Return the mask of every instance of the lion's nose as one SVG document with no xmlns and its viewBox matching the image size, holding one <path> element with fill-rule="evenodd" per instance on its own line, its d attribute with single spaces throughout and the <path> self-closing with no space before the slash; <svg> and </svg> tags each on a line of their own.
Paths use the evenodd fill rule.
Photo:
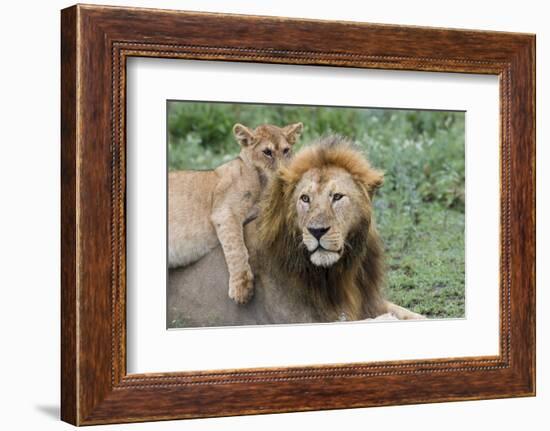
<svg viewBox="0 0 550 431">
<path fill-rule="evenodd" d="M 318 240 L 327 232 L 329 231 L 330 227 L 316 228 L 309 228 L 308 226 L 308 231 Z"/>
</svg>

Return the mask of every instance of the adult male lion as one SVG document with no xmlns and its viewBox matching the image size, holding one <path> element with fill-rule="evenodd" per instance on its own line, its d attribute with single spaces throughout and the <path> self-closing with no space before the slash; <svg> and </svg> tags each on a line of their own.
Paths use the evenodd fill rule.
<svg viewBox="0 0 550 431">
<path fill-rule="evenodd" d="M 343 138 L 332 136 L 314 143 L 297 154 L 288 167 L 281 169 L 279 174 L 268 186 L 260 202 L 260 217 L 245 227 L 245 238 L 251 257 L 251 265 L 257 277 L 255 298 L 248 304 L 239 306 L 226 299 L 219 287 L 227 284 L 227 271 L 220 251 L 216 250 L 192 266 L 179 270 L 170 272 L 168 296 L 168 326 L 208 326 L 246 324 L 323 322 L 372 318 L 388 313 L 399 319 L 423 318 L 384 299 L 382 292 L 384 273 L 382 245 L 374 223 L 372 203 L 374 192 L 383 183 L 383 174 L 372 167 L 362 154 Z"/>
</svg>

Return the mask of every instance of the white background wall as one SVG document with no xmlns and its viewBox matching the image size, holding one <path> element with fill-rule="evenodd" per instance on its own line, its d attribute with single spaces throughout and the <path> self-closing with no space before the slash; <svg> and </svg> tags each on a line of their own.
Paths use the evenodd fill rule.
<svg viewBox="0 0 550 431">
<path fill-rule="evenodd" d="M 51 0 L 46 2 L 33 1 L 3 2 L 0 17 L 2 56 L 0 67 L 0 203 L 0 293 L 1 344 L 0 361 L 0 427 L 4 429 L 70 429 L 58 420 L 59 398 L 59 94 L 59 10 L 71 4 L 65 1 Z M 531 398 L 272 415 L 101 427 L 110 429 L 207 430 L 307 429 L 332 430 L 348 427 L 365 429 L 466 430 L 484 427 L 501 430 L 546 429 L 550 423 L 549 318 L 543 312 L 550 307 L 550 297 L 544 288 L 549 281 L 548 261 L 550 257 L 550 229 L 544 223 L 550 216 L 550 170 L 546 169 L 550 161 L 549 137 L 550 127 L 544 120 L 550 118 L 549 68 L 550 37 L 549 16 L 543 1 L 400 1 L 363 2 L 355 0 L 341 0 L 330 2 L 287 0 L 246 1 L 242 0 L 193 0 L 170 1 L 121 0 L 116 2 L 101 1 L 106 4 L 359 21 L 537 33 L 538 201 L 538 287 L 537 291 L 538 331 L 538 397 Z"/>
</svg>

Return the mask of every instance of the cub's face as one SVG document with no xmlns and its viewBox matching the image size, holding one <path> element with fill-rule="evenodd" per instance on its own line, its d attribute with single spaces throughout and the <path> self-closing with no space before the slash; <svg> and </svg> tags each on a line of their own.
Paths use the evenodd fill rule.
<svg viewBox="0 0 550 431">
<path fill-rule="evenodd" d="M 303 129 L 303 123 L 295 123 L 282 128 L 272 125 L 266 124 L 258 126 L 256 129 L 252 130 L 240 124 L 236 124 L 233 128 L 234 135 L 241 147 L 241 155 L 248 160 L 261 171 L 268 175 L 274 173 L 279 167 L 287 164 L 291 157 L 292 153 L 292 149 Z"/>
<path fill-rule="evenodd" d="M 298 226 L 302 233 L 302 241 L 309 253 L 310 260 L 315 266 L 329 267 L 338 261 L 346 251 L 346 240 L 351 232 L 363 221 L 369 217 L 370 207 L 370 201 L 348 172 L 340 168 L 334 167 L 323 169 L 312 169 L 306 172 L 296 186 L 293 196 L 296 207 Z"/>
</svg>

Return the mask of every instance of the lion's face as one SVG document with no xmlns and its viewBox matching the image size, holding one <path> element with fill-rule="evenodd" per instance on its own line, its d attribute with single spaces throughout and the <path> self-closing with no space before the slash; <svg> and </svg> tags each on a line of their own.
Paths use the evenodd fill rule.
<svg viewBox="0 0 550 431">
<path fill-rule="evenodd" d="M 269 184 L 262 200 L 259 227 L 260 239 L 284 268 L 294 268 L 295 272 L 306 268 L 303 264 L 326 268 L 335 267 L 336 263 L 348 264 L 364 254 L 366 247 L 365 240 L 372 231 L 372 198 L 375 191 L 383 184 L 383 173 L 372 167 L 364 155 L 347 141 L 337 136 L 330 136 L 317 143 L 304 148 L 292 159 L 287 167 L 281 169 Z M 302 249 L 292 251 L 292 247 Z"/>
<path fill-rule="evenodd" d="M 302 241 L 309 253 L 310 260 L 315 266 L 329 267 L 338 261 L 346 251 L 346 241 L 349 235 L 362 223 L 369 218 L 370 206 L 370 199 L 358 185 L 349 172 L 339 167 L 329 167 L 322 169 L 312 169 L 304 173 L 294 190 L 293 197 L 296 207 L 296 221 L 302 234 Z"/>
</svg>

